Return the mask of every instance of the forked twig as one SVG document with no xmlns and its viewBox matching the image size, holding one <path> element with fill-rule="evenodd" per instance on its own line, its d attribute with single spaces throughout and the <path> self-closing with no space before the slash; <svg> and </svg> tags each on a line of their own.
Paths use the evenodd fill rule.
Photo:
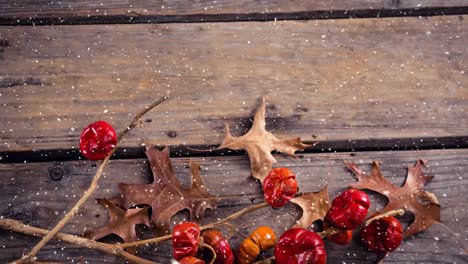
<svg viewBox="0 0 468 264">
<path fill-rule="evenodd" d="M 91 183 L 89 187 L 69 212 L 57 223 L 55 227 L 42 238 L 31 250 L 28 254 L 24 255 L 21 259 L 12 263 L 24 263 L 24 260 L 34 258 L 37 253 L 61 230 L 78 211 L 82 204 L 90 197 L 97 187 L 98 181 L 102 175 L 105 167 L 116 150 L 122 138 L 132 129 L 139 124 L 139 119 L 145 114 L 155 107 L 163 102 L 169 98 L 169 96 L 165 96 L 148 106 L 143 110 L 136 114 L 136 115 L 132 121 L 118 136 L 116 146 L 112 150 L 105 158 L 102 162 L 95 174 Z"/>
<path fill-rule="evenodd" d="M 67 242 L 68 243 L 78 245 L 86 248 L 93 249 L 110 254 L 120 256 L 125 258 L 133 263 L 142 264 L 157 264 L 157 263 L 138 257 L 127 252 L 118 244 L 109 244 L 96 241 L 84 238 L 79 236 L 62 233 L 56 233 L 52 238 Z M 51 233 L 50 231 L 45 229 L 35 227 L 24 224 L 18 220 L 8 219 L 0 219 L 0 227 L 13 231 L 29 235 L 36 236 L 44 236 Z M 24 263 L 28 263 L 28 261 L 33 261 L 30 259 L 23 259 Z"/>
<path fill-rule="evenodd" d="M 225 223 L 238 218 L 244 215 L 259 209 L 269 206 L 268 202 L 263 202 L 243 209 L 230 215 L 223 219 L 214 223 L 209 224 L 201 226 L 199 229 L 204 230 L 217 227 L 225 224 Z M 166 240 L 171 239 L 172 235 L 167 235 L 154 238 L 121 244 L 120 246 L 123 248 L 127 248 L 150 244 L 158 243 Z"/>
</svg>

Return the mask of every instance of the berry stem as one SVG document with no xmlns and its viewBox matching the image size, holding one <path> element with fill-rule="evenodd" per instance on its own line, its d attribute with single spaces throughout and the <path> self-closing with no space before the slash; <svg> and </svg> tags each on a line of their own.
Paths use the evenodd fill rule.
<svg viewBox="0 0 468 264">
<path fill-rule="evenodd" d="M 341 232 L 344 231 L 333 227 L 329 227 L 327 228 L 326 228 L 321 232 L 316 233 L 322 238 L 324 238 L 328 236 L 330 236 Z"/>
<path fill-rule="evenodd" d="M 147 260 L 139 258 L 125 251 L 124 249 L 149 244 L 155 244 L 172 238 L 171 234 L 154 238 L 127 243 L 112 245 L 91 240 L 81 237 L 57 232 L 50 238 L 57 238 L 66 242 L 102 251 L 108 253 L 120 256 L 139 264 L 153 264 L 156 262 L 148 262 Z M 17 220 L 7 219 L 0 219 L 0 226 L 1 228 L 25 234 L 39 236 L 37 235 L 45 236 L 51 232 L 51 231 L 26 225 Z M 270 206 L 266 201 L 243 209 L 232 214 L 221 220 L 214 223 L 208 224 L 200 227 L 201 230 L 218 227 L 224 225 L 232 227 L 232 225 L 228 223 L 249 213 Z M 26 263 L 35 257 L 29 257 L 27 258 L 23 258 L 12 263 Z M 275 258 L 269 258 L 258 263 L 269 263 Z M 295 197 L 299 197 L 303 194 L 299 194 Z M 112 250 L 108 250 L 110 246 Z"/>
<path fill-rule="evenodd" d="M 97 187 L 98 181 L 102 175 L 105 167 L 116 150 L 118 146 L 121 139 L 132 129 L 139 124 L 139 119 L 145 114 L 155 107 L 163 102 L 169 98 L 169 96 L 165 96 L 148 106 L 143 110 L 136 114 L 132 122 L 119 134 L 115 148 L 107 155 L 100 165 L 97 171 L 94 176 L 90 186 L 89 187 L 69 212 L 57 223 L 55 227 L 38 242 L 31 250 L 28 254 L 24 255 L 21 259 L 12 263 L 25 263 L 25 261 L 35 257 L 36 254 L 58 233 L 69 221 L 78 211 L 82 204 L 90 197 Z"/>
<path fill-rule="evenodd" d="M 259 261 L 252 263 L 255 264 L 270 264 L 274 263 L 275 257 L 273 256 L 268 258 L 267 258 L 263 260 L 259 260 Z"/>
<path fill-rule="evenodd" d="M 217 222 L 205 225 L 200 227 L 201 230 L 205 230 L 210 228 L 214 228 L 225 224 L 230 221 L 238 218 L 244 215 L 259 209 L 270 206 L 267 202 L 263 202 L 243 209 L 237 212 L 232 214 L 225 218 Z M 173 238 L 171 234 L 168 235 L 162 236 L 154 238 L 127 243 L 124 243 L 120 245 L 123 248 L 128 248 L 143 245 L 157 243 Z"/>
<path fill-rule="evenodd" d="M 213 255 L 209 263 L 209 264 L 213 264 L 215 261 L 217 256 L 215 251 L 211 245 L 210 247 L 210 245 L 203 242 L 203 241 L 200 243 L 200 247 L 205 248 L 207 248 Z"/>
<path fill-rule="evenodd" d="M 386 217 L 400 215 L 400 216 L 404 214 L 405 212 L 405 210 L 401 209 L 395 209 L 397 210 L 392 210 L 385 213 L 379 214 L 373 217 L 372 217 L 365 222 L 365 226 L 367 226 L 372 223 L 372 222 Z"/>
<path fill-rule="evenodd" d="M 235 227 L 230 223 L 224 223 L 225 226 L 228 227 L 229 231 L 229 235 L 227 237 L 226 235 L 226 240 L 228 241 L 230 240 L 233 235 L 234 237 L 234 235 L 236 231 Z"/>
</svg>

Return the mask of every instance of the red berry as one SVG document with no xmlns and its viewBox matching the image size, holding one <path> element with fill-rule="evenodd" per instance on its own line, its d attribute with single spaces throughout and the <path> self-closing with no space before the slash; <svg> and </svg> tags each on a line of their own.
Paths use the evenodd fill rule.
<svg viewBox="0 0 468 264">
<path fill-rule="evenodd" d="M 351 241 L 352 237 L 352 230 L 347 230 L 331 235 L 327 236 L 327 238 L 328 240 L 340 245 L 345 245 L 349 243 Z"/>
<path fill-rule="evenodd" d="M 401 243 L 403 238 L 403 230 L 400 221 L 392 216 L 379 219 L 372 222 L 367 226 L 362 229 L 360 234 L 362 240 L 366 246 L 370 251 L 379 253 L 384 252 L 394 251 Z"/>
<path fill-rule="evenodd" d="M 302 228 L 294 228 L 287 231 L 280 237 L 275 249 L 274 255 L 277 263 L 280 264 L 325 264 L 327 259 L 326 251 L 324 247 L 324 243 L 320 236 L 313 232 Z"/>
<path fill-rule="evenodd" d="M 214 264 L 230 264 L 234 263 L 234 256 L 231 248 L 227 240 L 225 239 L 220 231 L 216 229 L 210 229 L 203 232 L 203 241 L 212 247 L 216 253 L 216 258 Z"/>
<path fill-rule="evenodd" d="M 186 222 L 178 224 L 174 228 L 172 234 L 173 254 L 175 259 L 179 260 L 187 256 L 193 256 L 197 253 L 200 241 L 200 229 L 198 225 L 194 223 L 190 222 Z"/>
<path fill-rule="evenodd" d="M 348 189 L 340 195 L 333 200 L 331 208 L 328 210 L 325 220 L 331 225 L 336 228 L 346 230 L 351 230 L 362 224 L 367 214 L 370 203 L 368 195 L 364 192 L 356 189 Z"/>
<path fill-rule="evenodd" d="M 263 189 L 265 198 L 268 203 L 274 208 L 283 207 L 296 193 L 298 188 L 294 173 L 287 168 L 275 168 L 270 171 L 268 176 L 264 179 L 263 184 Z"/>
<path fill-rule="evenodd" d="M 180 260 L 179 259 L 179 264 L 205 264 L 205 262 L 204 261 L 192 256 L 188 256 L 186 257 L 185 257 Z"/>
<path fill-rule="evenodd" d="M 101 160 L 105 158 L 115 147 L 117 142 L 117 137 L 115 131 L 112 126 L 104 121 L 98 121 L 87 126 L 83 131 L 80 138 L 80 151 L 87 159 L 92 160 Z"/>
</svg>

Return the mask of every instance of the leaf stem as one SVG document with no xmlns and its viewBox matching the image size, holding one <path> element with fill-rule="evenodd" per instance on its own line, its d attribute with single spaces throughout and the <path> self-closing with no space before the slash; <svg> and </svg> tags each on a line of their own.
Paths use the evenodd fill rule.
<svg viewBox="0 0 468 264">
<path fill-rule="evenodd" d="M 108 154 L 100 165 L 94 176 L 92 181 L 90 185 L 78 201 L 73 207 L 56 225 L 53 229 L 49 232 L 33 247 L 29 253 L 25 255 L 19 260 L 13 263 L 24 263 L 20 260 L 24 260 L 32 258 L 61 230 L 78 211 L 82 204 L 90 197 L 97 187 L 98 181 L 102 175 L 105 167 L 116 150 L 122 138 L 132 129 L 139 124 L 139 119 L 145 114 L 155 107 L 163 102 L 169 98 L 169 96 L 165 96 L 148 106 L 143 110 L 136 114 L 132 122 L 119 134 L 115 148 Z"/>
</svg>

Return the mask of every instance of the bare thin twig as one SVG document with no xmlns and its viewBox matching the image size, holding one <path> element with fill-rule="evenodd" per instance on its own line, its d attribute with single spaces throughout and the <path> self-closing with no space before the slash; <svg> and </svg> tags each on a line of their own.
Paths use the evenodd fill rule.
<svg viewBox="0 0 468 264">
<path fill-rule="evenodd" d="M 268 258 L 267 258 L 263 260 L 259 260 L 259 261 L 252 263 L 255 264 L 270 264 L 274 263 L 275 257 L 273 256 Z"/>
<path fill-rule="evenodd" d="M 90 197 L 97 187 L 98 181 L 102 175 L 105 167 L 116 150 L 121 139 L 133 128 L 138 125 L 140 118 L 149 111 L 169 98 L 169 96 L 165 96 L 150 105 L 136 115 L 130 124 L 119 134 L 115 148 L 108 154 L 99 167 L 93 178 L 91 184 L 82 196 L 69 212 L 60 220 L 54 228 L 43 237 L 41 241 L 34 246 L 29 253 L 25 255 L 19 260 L 13 263 L 24 263 L 22 260 L 33 258 L 48 242 L 57 233 L 61 230 L 78 211 L 81 205 Z"/>
<path fill-rule="evenodd" d="M 386 217 L 399 215 L 403 215 L 405 212 L 406 211 L 402 209 L 398 209 L 396 210 L 392 210 L 385 213 L 379 214 L 370 218 L 365 222 L 365 226 L 367 226 L 372 223 L 372 222 Z"/>
<path fill-rule="evenodd" d="M 96 241 L 84 238 L 79 236 L 62 233 L 56 233 L 53 238 L 72 244 L 78 245 L 83 247 L 98 250 L 110 254 L 124 257 L 125 258 L 133 263 L 142 264 L 156 264 L 158 263 L 141 258 L 124 251 L 124 249 L 118 244 L 109 244 Z M 11 219 L 0 219 L 0 227 L 17 232 L 29 235 L 36 236 L 44 236 L 50 233 L 50 231 L 45 229 L 35 227 L 24 224 L 19 221 Z M 31 261 L 32 259 L 24 260 L 24 263 L 29 263 L 26 261 Z"/>
<path fill-rule="evenodd" d="M 319 232 L 318 235 L 322 238 L 323 238 L 337 234 L 341 232 L 343 232 L 344 231 L 333 227 L 327 227 L 329 228 L 325 228 L 322 232 Z"/>
<path fill-rule="evenodd" d="M 237 212 L 232 214 L 225 218 L 217 222 L 205 225 L 200 227 L 201 230 L 205 230 L 210 228 L 214 228 L 225 224 L 225 223 L 238 218 L 246 214 L 265 207 L 269 206 L 269 204 L 265 202 L 263 202 L 243 209 Z M 127 248 L 139 246 L 149 244 L 153 244 L 161 242 L 166 240 L 171 239 L 172 235 L 164 235 L 166 236 L 162 236 L 154 238 L 127 243 L 124 243 L 120 245 L 123 248 Z"/>
<path fill-rule="evenodd" d="M 205 248 L 206 248 L 211 252 L 213 256 L 212 256 L 210 261 L 209 264 L 213 264 L 215 261 L 217 256 L 215 251 L 211 245 L 210 247 L 210 245 L 203 242 L 201 242 L 200 247 Z"/>
<path fill-rule="evenodd" d="M 134 263 L 143 264 L 154 264 L 155 262 L 150 261 L 140 258 L 125 251 L 125 248 L 135 247 L 142 245 L 158 243 L 172 238 L 171 234 L 155 238 L 128 243 L 118 244 L 109 244 L 96 241 L 77 236 L 64 233 L 57 233 L 51 238 L 54 238 L 73 244 L 87 248 L 94 249 L 107 253 L 124 257 L 125 258 Z M 4 229 L 10 230 L 21 233 L 36 236 L 44 236 L 51 233 L 49 230 L 39 228 L 26 225 L 17 220 L 7 219 L 0 219 L 0 227 Z M 267 202 L 263 202 L 243 209 L 215 223 L 205 225 L 201 227 L 201 230 L 205 230 L 210 228 L 214 228 L 225 224 L 230 221 L 238 218 L 244 215 L 259 209 L 269 206 Z M 33 258 L 29 258 L 27 259 L 23 259 L 15 263 L 26 263 Z"/>
</svg>

